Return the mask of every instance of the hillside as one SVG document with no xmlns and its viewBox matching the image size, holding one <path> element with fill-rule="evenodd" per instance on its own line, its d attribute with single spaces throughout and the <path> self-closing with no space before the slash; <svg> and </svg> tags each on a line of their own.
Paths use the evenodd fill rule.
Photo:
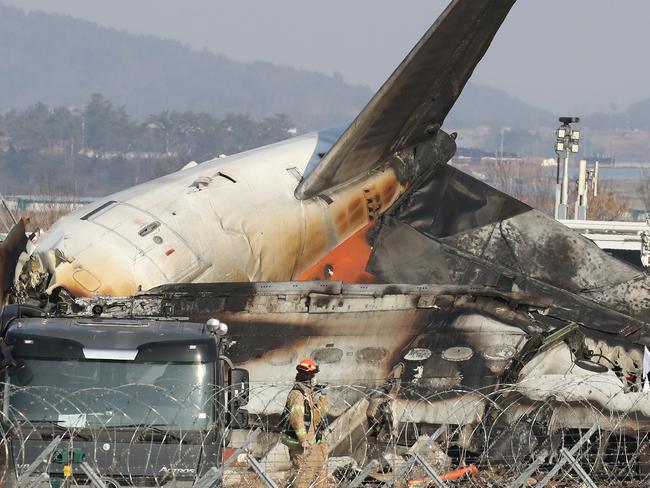
<svg viewBox="0 0 650 488">
<path fill-rule="evenodd" d="M 476 84 L 469 83 L 458 102 L 451 112 L 446 125 L 458 128 L 474 127 L 482 125 L 487 125 L 499 128 L 508 126 L 520 129 L 534 129 L 541 126 L 555 126 L 557 118 L 553 114 L 529 105 L 517 98 L 509 95 L 502 90 Z"/>
<path fill-rule="evenodd" d="M 138 36 L 69 17 L 40 13 L 25 13 L 18 9 L 0 4 L 0 111 L 15 108 L 21 109 L 40 101 L 50 106 L 63 105 L 82 108 L 93 93 L 101 93 L 118 106 L 124 106 L 129 114 L 141 118 L 165 110 L 205 111 L 217 116 L 223 116 L 229 113 L 247 113 L 258 119 L 280 113 L 288 115 L 302 131 L 334 125 L 353 119 L 372 94 L 370 88 L 346 84 L 341 78 L 264 63 L 241 63 L 205 51 L 197 52 L 177 42 L 146 36 Z M 470 84 L 452 113 L 449 124 L 458 127 L 489 124 L 500 127 L 505 125 L 534 126 L 548 118 L 548 114 L 529 106 L 499 90 Z"/>
<path fill-rule="evenodd" d="M 256 117 L 272 116 L 277 113 L 288 114 L 302 129 L 327 126 L 351 119 L 372 95 L 370 88 L 348 85 L 339 78 L 265 63 L 243 63 L 230 60 L 223 56 L 192 50 L 178 42 L 130 34 L 69 17 L 40 13 L 27 13 L 0 4 L 0 110 L 25 107 L 39 101 L 51 105 L 83 106 L 93 93 L 101 93 L 118 105 L 124 105 L 131 114 L 141 117 L 167 109 L 205 111 L 222 116 L 229 113 L 249 113 Z"/>
<path fill-rule="evenodd" d="M 634 129 L 645 130 L 650 130 L 650 98 L 631 105 L 625 110 L 621 112 L 599 113 L 592 114 L 585 118 L 586 123 L 592 128 L 598 130 L 613 130 L 617 131 Z"/>
</svg>

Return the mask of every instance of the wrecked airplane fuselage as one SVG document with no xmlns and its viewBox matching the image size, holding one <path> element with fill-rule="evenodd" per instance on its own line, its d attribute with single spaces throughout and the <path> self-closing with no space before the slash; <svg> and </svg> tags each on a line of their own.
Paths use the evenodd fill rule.
<svg viewBox="0 0 650 488">
<path fill-rule="evenodd" d="M 640 331 L 630 336 L 614 332 L 605 332 L 569 320 L 535 297 L 490 288 L 431 285 L 344 285 L 338 282 L 169 285 L 133 297 L 79 299 L 61 308 L 71 314 L 106 317 L 185 317 L 199 322 L 215 316 L 229 324 L 229 343 L 226 352 L 236 365 L 248 369 L 255 386 L 248 408 L 255 419 L 277 416 L 282 410 L 287 391 L 291 388 L 294 362 L 302 356 L 312 357 L 321 364 L 320 381 L 328 382 L 333 416 L 339 416 L 370 389 L 381 385 L 398 370 L 402 387 L 394 407 L 398 420 L 421 425 L 453 425 L 466 427 L 474 434 L 454 440 L 466 450 L 483 450 L 478 427 L 493 423 L 500 426 L 515 425 L 536 412 L 544 411 L 544 426 L 546 434 L 562 429 L 581 429 L 597 423 L 601 429 L 629 433 L 650 431 L 650 400 L 641 391 L 643 352 L 647 337 Z M 612 311 L 612 319 L 620 316 Z"/>
<path fill-rule="evenodd" d="M 40 238 L 31 260 L 48 273 L 41 286 L 48 296 L 62 291 L 72 296 L 111 295 L 127 295 L 170 282 L 246 281 L 295 279 L 315 261 L 362 228 L 392 205 L 410 182 L 404 173 L 399 179 L 395 167 L 388 166 L 353 185 L 330 193 L 328 197 L 302 201 L 293 196 L 294 189 L 309 166 L 329 149 L 342 130 L 331 130 L 306 135 L 271 146 L 222 159 L 216 159 L 101 199 L 62 218 Z"/>
<path fill-rule="evenodd" d="M 375 221 L 434 167 L 449 161 L 455 151 L 455 136 L 443 132 L 441 126 L 516 0 L 453 0 L 368 104 L 348 127 L 322 131 L 222 159 L 218 158 L 104 198 L 60 220 L 39 241 L 30 266 L 16 279 L 17 295 L 35 295 L 34 291 L 53 297 L 104 295 L 126 295 L 171 282 L 255 281 L 305 279 L 305 274 L 335 249 Z M 43 270 L 46 275 L 36 283 L 30 269 Z"/>
</svg>

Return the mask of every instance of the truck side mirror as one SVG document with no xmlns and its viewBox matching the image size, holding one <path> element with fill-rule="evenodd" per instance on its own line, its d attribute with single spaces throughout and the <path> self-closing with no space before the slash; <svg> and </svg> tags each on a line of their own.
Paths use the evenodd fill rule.
<svg viewBox="0 0 650 488">
<path fill-rule="evenodd" d="M 248 370 L 241 368 L 234 368 L 229 371 L 229 379 L 231 402 L 236 405 L 237 408 L 242 407 L 247 405 L 249 400 L 249 374 Z"/>
</svg>

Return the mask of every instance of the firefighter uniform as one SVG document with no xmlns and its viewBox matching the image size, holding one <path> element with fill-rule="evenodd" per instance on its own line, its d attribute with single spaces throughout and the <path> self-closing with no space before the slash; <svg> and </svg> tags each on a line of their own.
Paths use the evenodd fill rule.
<svg viewBox="0 0 650 488">
<path fill-rule="evenodd" d="M 311 381 L 296 381 L 288 396 L 283 417 L 284 422 L 282 441 L 288 448 L 293 468 L 293 481 L 291 486 L 298 488 L 324 486 L 327 478 L 326 468 L 327 456 L 327 450 L 322 438 L 323 430 L 328 410 L 328 402 L 326 396 L 319 392 L 315 392 Z M 298 380 L 301 373 L 314 374 L 318 371 L 318 366 L 313 361 L 309 361 L 304 367 L 308 371 L 303 371 L 300 366 L 303 362 L 309 360 L 302 360 L 297 369 L 299 373 Z"/>
</svg>

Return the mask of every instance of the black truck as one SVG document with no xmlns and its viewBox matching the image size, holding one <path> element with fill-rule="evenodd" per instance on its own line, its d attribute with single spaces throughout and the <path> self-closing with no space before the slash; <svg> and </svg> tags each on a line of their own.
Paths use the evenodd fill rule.
<svg viewBox="0 0 650 488">
<path fill-rule="evenodd" d="M 0 323 L 2 362 L 4 381 L 2 400 L 2 432 L 5 449 L 3 464 L 2 484 L 65 486 L 101 480 L 98 486 L 158 486 L 170 483 L 190 486 L 207 473 L 219 472 L 231 426 L 245 424 L 248 393 L 248 372 L 234 367 L 222 352 L 227 326 L 214 319 L 204 324 L 172 319 L 124 319 L 76 317 L 72 313 L 49 316 L 38 309 L 13 305 L 3 308 Z"/>
</svg>

